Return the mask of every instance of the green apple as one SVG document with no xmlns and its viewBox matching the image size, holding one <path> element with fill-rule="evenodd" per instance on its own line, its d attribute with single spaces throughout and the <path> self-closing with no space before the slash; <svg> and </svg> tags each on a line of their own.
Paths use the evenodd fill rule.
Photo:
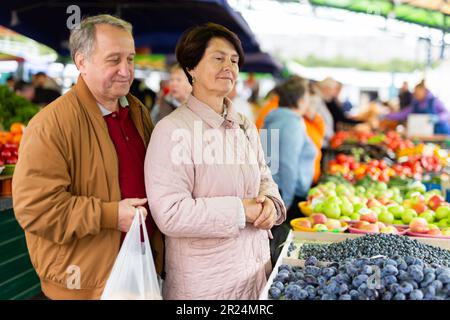
<svg viewBox="0 0 450 320">
<path fill-rule="evenodd" d="M 450 218 L 450 207 L 446 206 L 441 206 L 437 208 L 435 214 L 436 212 L 436 218 L 437 220 L 441 220 L 446 218 Z"/>
<path fill-rule="evenodd" d="M 371 210 L 375 212 L 377 215 L 381 214 L 382 210 L 381 207 L 372 207 Z"/>
<path fill-rule="evenodd" d="M 362 186 L 357 186 L 355 189 L 355 193 L 360 194 L 358 195 L 362 195 L 366 193 L 366 189 Z"/>
<path fill-rule="evenodd" d="M 355 212 L 356 213 L 353 213 L 350 217 L 352 221 L 359 221 L 361 216 L 360 214 Z"/>
<path fill-rule="evenodd" d="M 441 228 L 445 228 L 450 226 L 449 221 L 450 223 L 449 219 L 441 219 L 437 224 L 438 227 Z"/>
<path fill-rule="evenodd" d="M 341 213 L 341 211 L 338 203 L 334 202 L 326 201 L 323 206 L 324 212 L 325 215 L 330 218 L 337 219 L 340 217 Z"/>
<path fill-rule="evenodd" d="M 314 224 L 313 230 L 317 232 L 324 232 L 328 231 L 328 229 L 326 225 L 322 224 L 316 224 L 315 226 Z"/>
<path fill-rule="evenodd" d="M 403 198 L 399 195 L 394 195 L 394 197 L 392 197 L 392 200 L 397 203 L 401 204 L 403 202 Z"/>
<path fill-rule="evenodd" d="M 351 193 L 346 186 L 342 185 L 338 185 L 336 188 L 336 193 L 340 196 L 347 196 L 351 195 Z"/>
<path fill-rule="evenodd" d="M 410 223 L 412 219 L 417 218 L 418 216 L 415 210 L 411 209 L 405 209 L 405 210 L 402 214 L 402 220 L 405 224 L 409 224 Z"/>
<path fill-rule="evenodd" d="M 349 215 L 353 213 L 353 205 L 347 200 L 343 200 L 341 205 L 340 206 L 341 214 L 345 215 Z"/>
<path fill-rule="evenodd" d="M 393 224 L 398 225 L 404 225 L 404 222 L 401 220 L 397 219 L 393 221 Z"/>
<path fill-rule="evenodd" d="M 359 213 L 359 212 L 362 208 L 366 208 L 366 205 L 365 205 L 361 203 L 357 203 L 353 205 L 353 209 L 355 213 Z"/>
<path fill-rule="evenodd" d="M 442 235 L 446 236 L 450 236 L 450 229 L 448 226 L 446 229 L 445 227 L 442 231 Z"/>
<path fill-rule="evenodd" d="M 402 206 L 398 205 L 394 205 L 387 207 L 387 210 L 392 214 L 393 214 L 395 219 L 401 219 L 401 216 L 404 211 L 404 208 Z"/>
<path fill-rule="evenodd" d="M 381 212 L 378 217 L 378 220 L 384 223 L 392 224 L 394 220 L 394 215 L 388 211 L 386 212 Z"/>
<path fill-rule="evenodd" d="M 383 182 L 378 182 L 375 187 L 378 190 L 382 191 L 386 191 L 388 188 L 387 184 Z"/>
<path fill-rule="evenodd" d="M 313 211 L 313 212 L 318 213 L 323 213 L 323 209 L 324 203 L 322 202 L 323 203 L 319 203 L 314 206 Z"/>
<path fill-rule="evenodd" d="M 424 218 L 428 223 L 432 223 L 434 220 L 435 213 L 431 210 L 427 210 L 419 214 L 420 219 L 421 218 Z"/>
<path fill-rule="evenodd" d="M 340 219 L 342 221 L 351 221 L 352 219 L 348 216 L 341 216 Z"/>
</svg>

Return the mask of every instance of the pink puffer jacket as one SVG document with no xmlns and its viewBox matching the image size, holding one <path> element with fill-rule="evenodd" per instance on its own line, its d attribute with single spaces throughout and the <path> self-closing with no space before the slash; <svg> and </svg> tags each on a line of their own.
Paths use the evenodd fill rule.
<svg viewBox="0 0 450 320">
<path fill-rule="evenodd" d="M 269 231 L 254 228 L 250 223 L 240 230 L 239 221 L 243 211 L 241 199 L 267 195 L 274 201 L 278 214 L 277 224 L 281 224 L 286 218 L 286 210 L 270 171 L 265 162 L 262 147 L 255 126 L 242 116 L 234 111 L 229 100 L 225 99 L 228 111 L 225 119 L 199 100 L 191 95 L 186 106 L 182 106 L 159 122 L 153 131 L 145 162 L 145 175 L 147 194 L 152 215 L 159 228 L 166 236 L 166 278 L 163 290 L 165 299 L 257 299 L 266 282 L 267 272 L 270 268 Z M 244 159 L 246 149 L 248 153 L 244 161 L 231 161 L 224 156 L 234 154 L 234 159 Z"/>
</svg>

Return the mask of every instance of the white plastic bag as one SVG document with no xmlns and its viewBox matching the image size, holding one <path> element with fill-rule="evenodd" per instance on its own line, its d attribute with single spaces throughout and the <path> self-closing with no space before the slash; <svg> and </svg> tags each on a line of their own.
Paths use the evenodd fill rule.
<svg viewBox="0 0 450 320">
<path fill-rule="evenodd" d="M 126 235 L 119 253 L 107 282 L 101 298 L 103 300 L 161 300 L 162 298 L 149 240 L 146 228 L 144 216 L 140 210 L 136 209 L 136 213 L 129 231 Z M 143 230 L 144 238 L 144 242 L 141 242 L 140 229 L 140 220 Z"/>
</svg>

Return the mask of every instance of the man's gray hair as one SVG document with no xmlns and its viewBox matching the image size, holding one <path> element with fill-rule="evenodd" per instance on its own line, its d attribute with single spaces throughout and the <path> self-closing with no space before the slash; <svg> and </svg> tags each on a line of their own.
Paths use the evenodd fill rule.
<svg viewBox="0 0 450 320">
<path fill-rule="evenodd" d="M 79 26 L 76 27 L 71 31 L 69 43 L 70 43 L 70 48 L 72 59 L 75 60 L 75 55 L 78 51 L 82 53 L 86 56 L 89 57 L 91 53 L 94 46 L 95 40 L 95 26 L 101 24 L 105 24 L 113 26 L 127 31 L 132 35 L 132 25 L 129 23 L 119 18 L 106 14 L 99 15 L 88 17 L 82 20 Z"/>
</svg>

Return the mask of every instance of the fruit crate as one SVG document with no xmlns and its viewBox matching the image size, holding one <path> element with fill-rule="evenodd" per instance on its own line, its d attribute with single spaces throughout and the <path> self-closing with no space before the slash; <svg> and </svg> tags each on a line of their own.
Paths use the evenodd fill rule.
<svg viewBox="0 0 450 320">
<path fill-rule="evenodd" d="M 304 266 L 305 260 L 297 259 L 299 251 L 295 250 L 291 256 L 288 256 L 289 247 L 291 243 L 305 244 L 306 243 L 319 243 L 326 244 L 336 242 L 341 242 L 347 239 L 354 239 L 365 235 L 357 234 L 333 233 L 316 233 L 296 231 L 290 231 L 285 242 L 280 255 L 264 288 L 259 297 L 260 300 L 269 300 L 268 292 L 275 277 L 277 275 L 279 266 L 284 264 L 292 266 Z M 426 244 L 433 245 L 450 251 L 450 240 L 444 239 L 421 238 L 415 237 L 408 237 L 412 239 L 415 239 Z M 320 264 L 325 265 L 332 262 L 321 261 Z"/>
</svg>

